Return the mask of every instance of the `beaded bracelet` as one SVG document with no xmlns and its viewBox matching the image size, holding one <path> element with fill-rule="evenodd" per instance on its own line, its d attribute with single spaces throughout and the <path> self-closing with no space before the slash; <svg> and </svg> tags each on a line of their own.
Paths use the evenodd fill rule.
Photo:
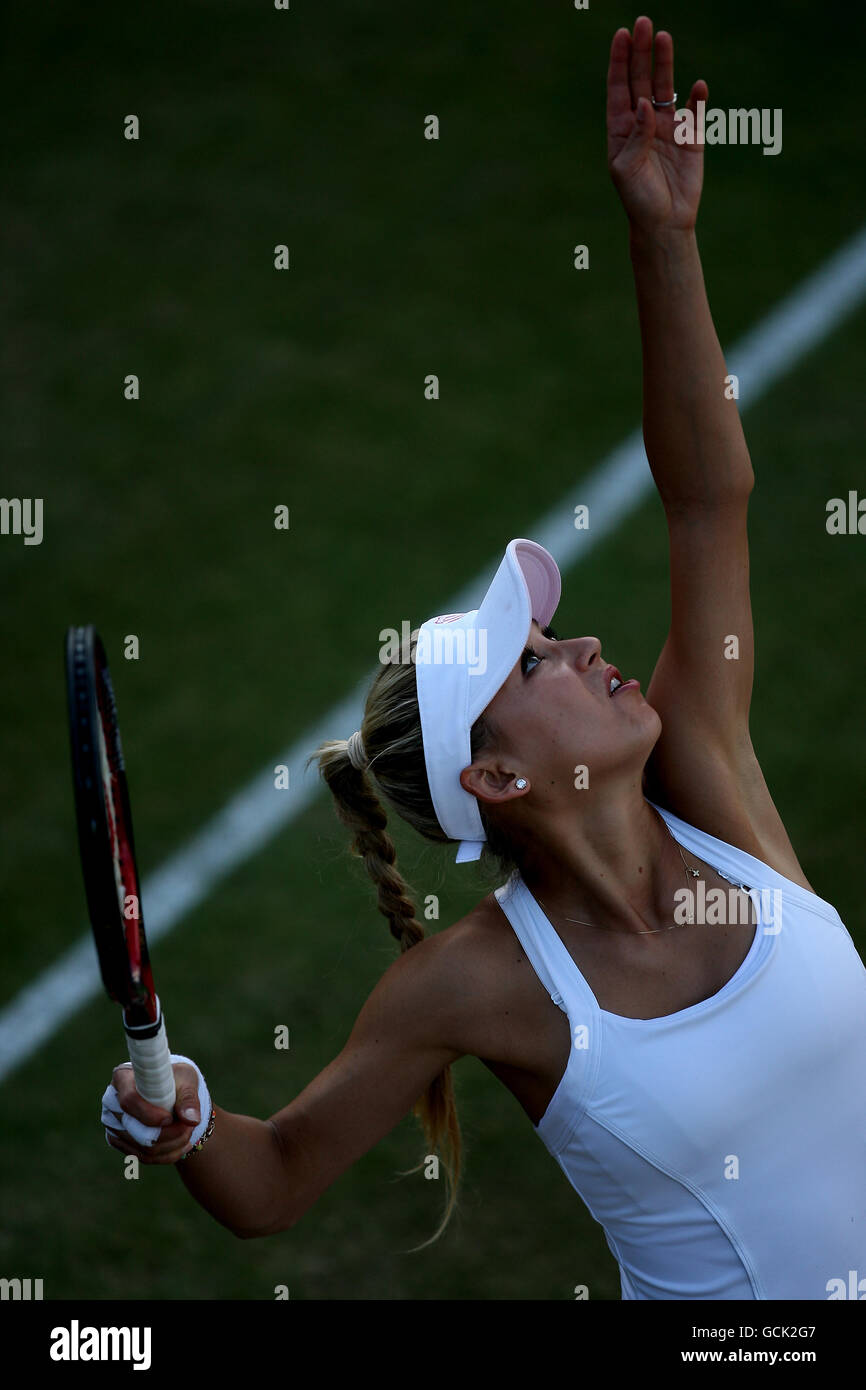
<svg viewBox="0 0 866 1390">
<path fill-rule="evenodd" d="M 196 1152 L 201 1149 L 213 1132 L 215 1125 L 215 1109 L 212 1109 L 209 1121 L 206 1130 L 198 1142 L 193 1147 L 180 1157 L 178 1162 L 183 1161 Z"/>
</svg>

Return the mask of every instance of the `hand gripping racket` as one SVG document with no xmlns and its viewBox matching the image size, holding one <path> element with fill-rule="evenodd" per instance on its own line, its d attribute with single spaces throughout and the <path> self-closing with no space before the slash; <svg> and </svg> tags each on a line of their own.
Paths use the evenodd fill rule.
<svg viewBox="0 0 866 1390">
<path fill-rule="evenodd" d="M 174 1111 L 175 1082 L 159 999 L 155 992 L 144 927 L 129 800 L 114 694 L 104 647 L 93 625 L 68 628 L 66 639 L 66 675 L 76 817 L 86 897 L 103 983 L 110 998 L 120 1004 L 138 1094 L 153 1104 Z"/>
</svg>

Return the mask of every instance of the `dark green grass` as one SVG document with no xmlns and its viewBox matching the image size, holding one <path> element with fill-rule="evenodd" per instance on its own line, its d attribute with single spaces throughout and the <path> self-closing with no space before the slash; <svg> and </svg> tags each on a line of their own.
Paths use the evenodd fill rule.
<svg viewBox="0 0 866 1390">
<path fill-rule="evenodd" d="M 38 548 L 0 537 L 3 1000 L 9 1000 L 80 933 L 85 923 L 69 786 L 61 655 L 66 624 L 95 620 L 109 646 L 123 722 L 143 871 L 152 870 L 372 667 L 381 627 L 421 621 L 559 498 L 579 500 L 579 478 L 640 419 L 640 351 L 624 220 L 604 165 L 604 78 L 611 32 L 635 16 L 600 5 L 583 14 L 500 6 L 492 16 L 386 5 L 367 18 L 342 5 L 276 17 L 228 4 L 107 10 L 97 43 L 69 5 L 14 15 L 3 86 L 19 117 L 6 171 L 5 410 L 2 495 L 45 497 L 45 542 Z M 3 1086 L 1 1270 L 45 1279 L 45 1297 L 271 1298 L 279 1282 L 297 1298 L 569 1298 L 585 1282 L 594 1298 L 618 1298 L 619 1279 L 603 1238 L 507 1093 L 471 1058 L 455 1068 L 467 1151 L 462 1204 L 444 1239 L 421 1254 L 399 1255 L 434 1231 L 445 1184 L 394 1176 L 420 1160 L 424 1143 L 411 1117 L 335 1184 L 291 1235 L 238 1243 L 192 1203 L 174 1174 L 152 1169 L 126 1183 L 98 1125 L 98 1098 L 123 1050 L 114 1010 L 98 1000 Z M 759 483 L 749 511 L 758 664 L 751 730 L 768 782 L 810 882 L 837 907 L 863 951 L 859 875 L 864 825 L 863 538 L 826 536 L 825 501 L 866 485 L 863 451 L 864 311 L 743 417 Z M 199 1060 L 222 1107 L 267 1116 L 293 1098 L 342 1047 L 360 1005 L 397 950 L 327 803 L 321 800 L 158 946 L 158 971 L 175 1049 Z M 849 143 L 860 122 L 850 22 L 840 45 L 839 8 L 728 6 L 725 20 L 671 4 L 652 17 L 673 32 L 686 74 L 707 78 L 712 104 L 782 106 L 785 149 L 773 160 L 753 148 L 711 150 L 698 234 L 721 341 L 727 345 L 858 227 L 863 211 Z M 566 581 L 557 629 L 598 634 L 609 658 L 647 682 L 667 629 L 666 534 L 655 499 Z M 488 887 L 471 867 L 455 868 L 398 826 L 399 856 L 419 896 L 440 894 L 440 927 L 457 919 Z M 803 88 L 797 20 L 809 21 L 809 58 L 834 100 L 816 102 Z M 438 145 L 421 140 L 422 117 L 435 110 L 443 122 Z M 122 116 L 141 114 L 142 141 L 121 140 Z M 276 275 L 271 248 L 287 241 L 293 270 Z M 141 374 L 142 400 L 122 401 L 125 373 Z M 590 272 L 570 269 L 576 242 L 590 245 Z M 273 531 L 273 506 L 291 506 L 291 531 Z M 423 401 L 423 377 L 440 374 L 441 401 Z M 139 662 L 122 661 L 125 634 L 141 637 Z M 291 1028 L 291 1051 L 273 1051 L 275 1024 Z"/>
</svg>

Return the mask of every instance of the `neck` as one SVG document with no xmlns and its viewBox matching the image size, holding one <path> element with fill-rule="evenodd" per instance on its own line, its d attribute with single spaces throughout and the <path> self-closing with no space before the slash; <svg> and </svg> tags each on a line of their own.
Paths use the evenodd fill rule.
<svg viewBox="0 0 866 1390">
<path fill-rule="evenodd" d="M 534 897 L 556 918 L 579 919 L 582 923 L 608 930 L 648 933 L 672 923 L 675 889 L 685 887 L 686 877 L 679 851 L 660 815 L 645 801 L 640 780 L 617 791 L 607 787 L 590 803 L 588 796 L 580 816 L 559 817 L 537 828 L 522 857 L 521 876 Z"/>
</svg>

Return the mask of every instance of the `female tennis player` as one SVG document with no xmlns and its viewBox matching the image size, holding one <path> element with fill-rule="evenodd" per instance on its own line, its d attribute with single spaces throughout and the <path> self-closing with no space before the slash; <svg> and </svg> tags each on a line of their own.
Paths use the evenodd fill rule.
<svg viewBox="0 0 866 1390">
<path fill-rule="evenodd" d="M 345 1048 L 289 1105 L 265 1121 L 215 1108 L 200 1069 L 188 1059 L 174 1058 L 178 1093 L 175 1118 L 140 1099 L 127 1066 L 115 1069 L 103 1116 L 110 1145 L 149 1163 L 175 1164 L 192 1197 L 239 1238 L 291 1229 L 334 1180 L 414 1109 L 450 1180 L 443 1228 L 455 1204 L 461 1152 L 450 1065 L 463 1055 L 477 1056 L 518 1100 L 544 1144 L 605 1232 L 627 1300 L 827 1299 L 849 1271 L 866 1269 L 866 971 L 839 914 L 809 885 L 766 785 L 748 734 L 754 663 L 746 515 L 754 474 L 705 294 L 695 232 L 704 163 L 702 144 L 676 141 L 672 37 L 644 17 L 613 35 L 606 90 L 610 174 L 627 213 L 643 350 L 645 445 L 670 530 L 671 628 L 647 689 L 610 663 L 597 636 L 558 637 L 550 625 L 560 594 L 560 574 L 550 553 L 530 540 L 512 539 L 478 610 L 433 616 L 412 634 L 411 651 L 384 662 L 372 685 L 359 731 L 321 746 L 314 754 L 402 952 L 366 1000 Z M 458 847 L 457 860 L 491 859 L 506 881 L 461 920 L 427 940 L 395 858 L 381 798 L 426 839 Z M 709 89 L 697 80 L 687 102 L 693 115 Z"/>
</svg>

